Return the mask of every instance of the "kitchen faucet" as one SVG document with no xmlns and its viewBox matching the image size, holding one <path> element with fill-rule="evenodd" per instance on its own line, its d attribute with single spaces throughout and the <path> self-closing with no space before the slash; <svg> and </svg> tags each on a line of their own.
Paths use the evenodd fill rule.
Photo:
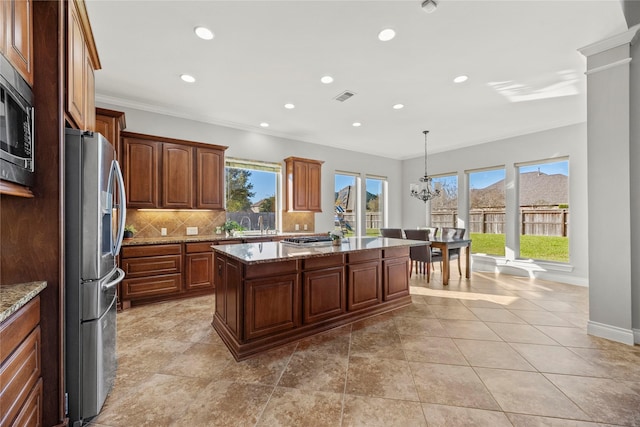
<svg viewBox="0 0 640 427">
<path fill-rule="evenodd" d="M 263 217 L 261 216 L 258 217 L 258 222 L 260 233 L 260 234 L 264 234 L 264 230 Z"/>
</svg>

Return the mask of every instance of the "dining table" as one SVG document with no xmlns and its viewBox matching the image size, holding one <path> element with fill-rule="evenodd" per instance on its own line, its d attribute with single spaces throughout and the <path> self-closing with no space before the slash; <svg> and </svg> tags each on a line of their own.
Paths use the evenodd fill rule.
<svg viewBox="0 0 640 427">
<path fill-rule="evenodd" d="M 456 239 L 450 238 L 436 237 L 430 239 L 432 249 L 435 248 L 442 250 L 442 285 L 448 285 L 450 276 L 450 263 L 449 250 L 451 249 L 464 248 L 466 264 L 465 278 L 470 279 L 470 261 L 471 245 L 472 241 L 469 239 Z M 458 255 L 462 257 L 462 254 Z"/>
</svg>

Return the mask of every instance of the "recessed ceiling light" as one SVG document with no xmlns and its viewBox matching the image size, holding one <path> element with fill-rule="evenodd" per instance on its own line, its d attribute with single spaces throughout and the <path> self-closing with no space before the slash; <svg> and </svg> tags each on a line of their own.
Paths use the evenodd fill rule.
<svg viewBox="0 0 640 427">
<path fill-rule="evenodd" d="M 199 26 L 194 29 L 195 34 L 200 38 L 206 40 L 211 40 L 214 38 L 214 34 L 212 31 L 205 27 Z"/>
<path fill-rule="evenodd" d="M 288 103 L 284 105 L 284 108 L 289 109 L 294 109 L 295 107 L 295 105 L 291 103 Z"/>
<path fill-rule="evenodd" d="M 355 122 L 351 125 L 354 127 L 360 127 L 361 125 L 361 123 L 359 122 Z"/>
<path fill-rule="evenodd" d="M 396 104 L 391 108 L 398 110 L 404 108 L 404 104 L 402 104 L 398 103 L 400 104 Z"/>
<path fill-rule="evenodd" d="M 269 127 L 269 123 L 263 122 L 259 124 L 261 125 L 260 126 L 264 128 Z"/>
<path fill-rule="evenodd" d="M 456 83 L 460 83 L 464 82 L 468 80 L 468 76 L 464 75 L 461 75 L 454 78 L 454 82 Z"/>
<path fill-rule="evenodd" d="M 396 33 L 393 29 L 385 29 L 381 31 L 380 31 L 378 35 L 379 40 L 382 41 L 387 41 L 391 40 L 395 37 Z"/>
<path fill-rule="evenodd" d="M 327 84 L 329 84 L 333 82 L 334 81 L 333 77 L 326 75 L 328 76 L 324 76 L 320 79 L 322 83 Z"/>
<path fill-rule="evenodd" d="M 182 74 L 180 77 L 182 80 L 188 83 L 192 83 L 196 81 L 196 80 L 193 76 L 186 74 Z"/>
</svg>

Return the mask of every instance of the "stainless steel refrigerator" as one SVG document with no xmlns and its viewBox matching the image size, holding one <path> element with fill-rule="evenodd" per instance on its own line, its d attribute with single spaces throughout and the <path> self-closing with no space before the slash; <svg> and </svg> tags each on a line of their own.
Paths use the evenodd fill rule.
<svg viewBox="0 0 640 427">
<path fill-rule="evenodd" d="M 116 266 L 116 257 L 120 249 L 124 232 L 126 213 L 126 200 L 122 175 L 113 146 L 99 133 L 67 129 L 65 140 L 65 174 L 64 178 L 65 208 L 64 220 L 65 236 L 65 384 L 70 425 L 74 427 L 82 426 L 99 413 L 107 396 L 114 384 L 117 364 L 116 355 L 116 286 L 124 277 L 124 272 Z"/>
</svg>

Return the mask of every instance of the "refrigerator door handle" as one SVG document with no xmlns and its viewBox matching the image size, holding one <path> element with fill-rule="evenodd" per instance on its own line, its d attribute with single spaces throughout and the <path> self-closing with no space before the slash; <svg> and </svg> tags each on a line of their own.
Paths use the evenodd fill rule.
<svg viewBox="0 0 640 427">
<path fill-rule="evenodd" d="M 117 160 L 113 160 L 112 167 L 116 174 L 116 180 L 118 187 L 119 196 L 120 198 L 118 207 L 119 215 L 118 225 L 119 227 L 114 248 L 113 249 L 113 255 L 117 256 L 120 250 L 123 241 L 126 218 L 126 196 L 123 176 Z"/>
<path fill-rule="evenodd" d="M 117 270 L 118 276 L 113 281 L 106 283 L 102 285 L 101 289 L 103 292 L 115 286 L 123 280 L 125 276 L 125 272 L 122 269 L 118 268 L 115 270 Z"/>
</svg>

